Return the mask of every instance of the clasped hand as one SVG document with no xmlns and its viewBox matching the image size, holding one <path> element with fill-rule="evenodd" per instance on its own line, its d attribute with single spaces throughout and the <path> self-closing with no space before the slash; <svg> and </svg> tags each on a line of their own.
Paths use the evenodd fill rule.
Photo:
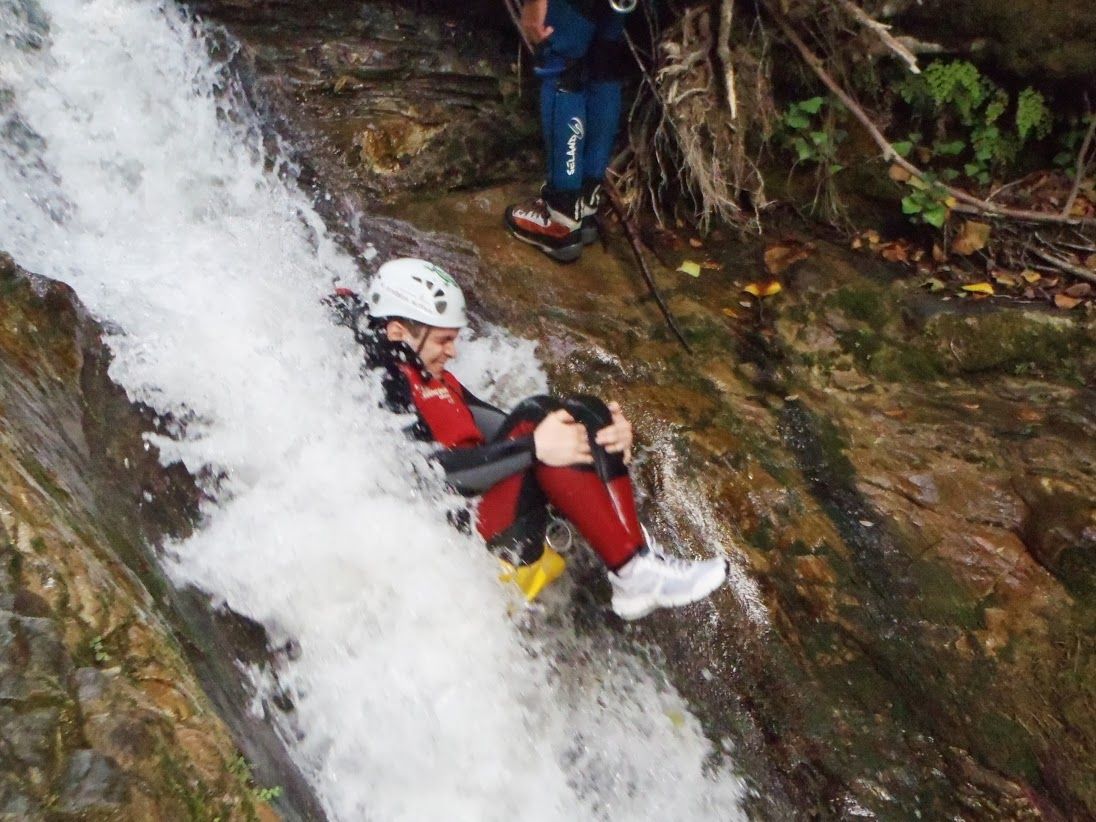
<svg viewBox="0 0 1096 822">
<path fill-rule="evenodd" d="M 561 409 L 548 414 L 538 425 L 533 433 L 536 457 L 542 463 L 555 467 L 577 464 L 589 464 L 593 462 L 593 455 L 585 426 L 577 422 L 566 410 Z M 595 442 L 610 453 L 622 453 L 626 463 L 630 462 L 633 433 L 631 424 L 624 416 L 618 403 L 612 402 L 608 405 L 613 421 L 595 434 Z"/>
<path fill-rule="evenodd" d="M 531 46 L 535 46 L 551 35 L 554 29 L 545 25 L 547 13 L 547 0 L 527 0 L 522 8 L 521 19 L 521 28 Z"/>
</svg>

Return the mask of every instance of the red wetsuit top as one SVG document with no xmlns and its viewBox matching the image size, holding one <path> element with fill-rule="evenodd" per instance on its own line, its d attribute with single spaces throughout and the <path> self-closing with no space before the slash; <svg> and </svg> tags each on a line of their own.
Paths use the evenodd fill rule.
<svg viewBox="0 0 1096 822">
<path fill-rule="evenodd" d="M 435 378 L 410 361 L 396 362 L 396 367 L 406 383 L 410 404 L 416 412 L 430 439 L 447 449 L 435 455 L 445 472 L 448 482 L 460 493 L 469 495 L 482 493 L 506 478 L 532 467 L 536 459 L 532 434 L 525 433 L 505 438 L 495 439 L 507 417 L 502 411 L 472 395 L 449 371 L 444 372 L 441 378 Z"/>
</svg>

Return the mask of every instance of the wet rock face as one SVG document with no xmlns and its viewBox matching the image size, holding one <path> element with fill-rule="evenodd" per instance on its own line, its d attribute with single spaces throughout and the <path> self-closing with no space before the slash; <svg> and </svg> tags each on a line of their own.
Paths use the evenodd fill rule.
<svg viewBox="0 0 1096 822">
<path fill-rule="evenodd" d="M 1096 602 L 1092 588 L 1096 505 L 1095 317 L 940 301 L 873 261 L 818 242 L 816 251 L 783 275 L 784 291 L 763 304 L 740 305 L 742 285 L 759 278 L 761 247 L 694 248 L 719 264 L 696 279 L 655 267 L 659 283 L 696 353 L 687 357 L 668 334 L 617 238 L 607 254 L 594 246 L 573 266 L 558 266 L 499 232 L 495 216 L 518 191 L 513 187 L 401 206 L 400 213 L 422 228 L 455 230 L 480 252 L 480 263 L 459 271 L 491 318 L 539 341 L 556 391 L 586 391 L 621 400 L 650 452 L 638 469 L 642 484 L 661 505 L 644 508 L 651 521 L 677 522 L 680 548 L 703 550 L 717 530 L 696 525 L 698 507 L 731 536 L 725 547 L 759 588 L 769 623 L 749 619 L 751 604 L 732 588 L 716 595 L 720 632 L 683 614 L 645 620 L 639 631 L 661 645 L 678 686 L 691 696 L 712 733 L 736 739 L 736 757 L 767 797 L 755 810 L 761 818 L 846 818 L 866 810 L 883 818 L 1086 818 L 1096 812 L 1096 788 L 1084 764 L 1096 758 L 1096 718 L 1090 708 Z M 538 311 L 530 311 L 529 282 L 535 282 Z"/>
<path fill-rule="evenodd" d="M 0 819 L 253 819 L 268 815 L 232 766 L 239 753 L 156 610 L 155 600 L 122 559 L 138 557 L 142 536 L 171 529 L 187 518 L 187 504 L 172 496 L 170 476 L 153 470 L 156 455 L 145 453 L 138 433 L 127 440 L 127 426 L 140 427 L 140 418 L 105 376 L 106 358 L 95 327 L 66 286 L 26 275 L 0 254 L 0 524 Z M 146 519 L 141 517 L 135 500 L 144 492 L 164 494 Z M 116 432 L 107 453 L 96 451 L 110 427 Z M 104 484 L 104 474 L 127 478 Z M 94 415 L 113 408 L 110 418 Z"/>
<path fill-rule="evenodd" d="M 1020 78 L 1048 78 L 1079 83 L 1092 89 L 1096 79 L 1096 8 L 1087 0 L 1065 0 L 1049 3 L 1038 0 L 964 0 L 957 2 L 930 1 L 922 3 L 902 3 L 908 9 L 898 20 L 897 26 L 932 42 L 938 42 L 972 55 L 980 61 L 987 58 L 1001 69 Z"/>
<path fill-rule="evenodd" d="M 531 102 L 521 99 L 509 66 L 517 56 L 516 40 L 502 4 L 471 14 L 464 8 L 375 2 L 310 4 L 306 15 L 294 4 L 231 3 L 205 0 L 192 5 L 205 20 L 223 23 L 247 50 L 242 56 L 264 100 L 293 101 L 279 107 L 293 134 L 310 145 L 307 162 L 318 167 L 324 176 L 340 175 L 371 199 L 388 199 L 402 191 L 445 190 L 504 179 L 537 167 L 538 126 Z"/>
</svg>

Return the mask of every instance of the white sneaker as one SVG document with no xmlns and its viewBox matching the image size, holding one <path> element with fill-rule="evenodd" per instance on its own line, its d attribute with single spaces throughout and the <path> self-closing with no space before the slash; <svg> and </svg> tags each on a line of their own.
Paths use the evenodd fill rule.
<svg viewBox="0 0 1096 822">
<path fill-rule="evenodd" d="M 725 582 L 727 571 L 725 558 L 716 558 L 700 561 L 691 561 L 668 557 L 648 547 L 615 572 L 608 574 L 613 589 L 612 610 L 625 621 L 638 619 L 661 607 L 679 607 L 704 598 Z"/>
</svg>

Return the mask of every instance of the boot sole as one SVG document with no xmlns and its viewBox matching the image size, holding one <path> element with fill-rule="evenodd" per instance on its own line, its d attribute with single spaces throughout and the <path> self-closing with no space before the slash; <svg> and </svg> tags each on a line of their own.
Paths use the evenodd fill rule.
<svg viewBox="0 0 1096 822">
<path fill-rule="evenodd" d="M 622 620 L 631 621 L 639 619 L 660 608 L 668 608 L 679 607 L 693 603 L 705 598 L 718 588 L 727 580 L 727 565 L 725 561 L 719 568 L 719 574 L 713 573 L 709 576 L 702 578 L 700 586 L 686 593 L 675 596 L 659 595 L 653 595 L 640 599 L 633 600 L 619 610 L 616 602 L 612 602 L 612 609 Z"/>
<path fill-rule="evenodd" d="M 511 235 L 515 238 L 537 248 L 554 260 L 564 263 L 572 262 L 578 259 L 581 255 L 584 245 L 580 235 L 580 241 L 571 245 L 556 248 L 519 233 L 504 217 L 504 224 Z"/>
</svg>

